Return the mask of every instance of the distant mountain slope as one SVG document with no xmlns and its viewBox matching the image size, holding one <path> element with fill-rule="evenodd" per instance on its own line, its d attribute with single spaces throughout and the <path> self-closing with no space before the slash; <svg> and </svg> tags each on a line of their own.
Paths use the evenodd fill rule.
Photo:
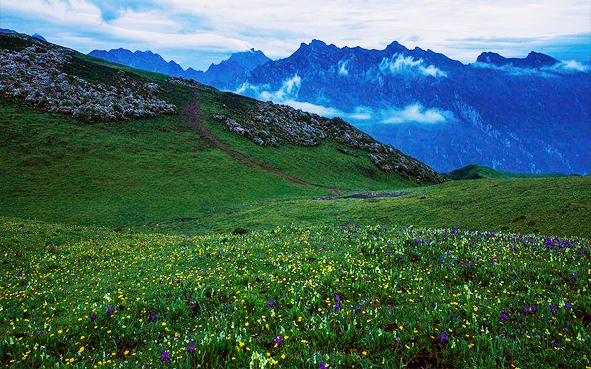
<svg viewBox="0 0 591 369">
<path fill-rule="evenodd" d="M 483 53 L 474 64 L 466 65 L 435 52 L 418 48 L 410 50 L 395 41 L 383 50 L 368 50 L 360 48 L 339 48 L 314 39 L 310 44 L 304 44 L 288 58 L 269 62 L 255 69 L 238 84 L 224 87 L 248 96 L 283 103 L 306 110 L 345 118 L 381 141 L 389 143 L 442 171 L 447 171 L 473 163 L 508 171 L 534 173 L 591 173 L 591 67 L 574 62 L 560 62 L 546 55 L 532 52 L 524 59 L 507 59 L 495 53 Z"/>
<path fill-rule="evenodd" d="M 36 33 L 31 36 L 35 38 L 36 38 L 42 41 L 47 42 L 47 40 L 41 35 L 37 33 Z"/>
<path fill-rule="evenodd" d="M 122 48 L 107 51 L 103 50 L 95 50 L 88 54 L 114 63 L 125 65 L 130 67 L 167 75 L 180 77 L 185 74 L 185 70 L 174 61 L 167 62 L 158 54 L 153 53 L 150 51 L 143 52 L 139 51 L 132 52 Z"/>
<path fill-rule="evenodd" d="M 539 68 L 552 66 L 558 63 L 559 61 L 550 56 L 532 51 L 527 57 L 522 59 L 518 58 L 506 58 L 496 53 L 488 52 L 483 53 L 477 58 L 477 62 L 482 63 L 487 63 L 499 66 L 510 65 L 523 68 Z"/>
<path fill-rule="evenodd" d="M 174 61 L 166 62 L 159 54 L 148 51 L 143 52 L 139 51 L 132 52 L 125 49 L 121 48 L 108 51 L 102 50 L 95 50 L 89 53 L 90 56 L 100 58 L 115 63 L 147 71 L 164 74 L 170 76 L 187 78 L 216 87 L 222 87 L 236 84 L 236 80 L 255 68 L 271 60 L 260 51 L 253 50 L 232 54 L 230 58 L 217 64 L 212 64 L 206 72 L 194 70 L 193 68 L 184 69 Z"/>
</svg>

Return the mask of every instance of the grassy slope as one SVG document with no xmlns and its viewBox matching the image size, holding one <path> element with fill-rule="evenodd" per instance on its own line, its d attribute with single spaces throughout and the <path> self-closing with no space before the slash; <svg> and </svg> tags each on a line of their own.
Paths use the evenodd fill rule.
<svg viewBox="0 0 591 369">
<path fill-rule="evenodd" d="M 303 225 L 328 224 L 342 225 L 351 224 L 399 224 L 434 227 L 458 227 L 474 230 L 509 231 L 519 233 L 540 233 L 549 235 L 591 237 L 591 177 L 567 177 L 559 178 L 484 180 L 450 182 L 439 186 L 405 189 L 410 195 L 389 199 L 372 199 L 368 200 L 346 199 L 327 201 L 293 199 L 258 204 L 231 215 L 215 216 L 200 222 L 168 225 L 169 229 L 176 228 L 200 231 L 213 230 L 227 232 L 238 226 L 250 229 L 266 229 L 291 222 Z M 425 193 L 426 199 L 419 199 Z"/>
<path fill-rule="evenodd" d="M 85 125 L 71 119 L 38 111 L 8 103 L 4 100 L 0 107 L 2 144 L 0 148 L 1 186 L 0 206 L 3 214 L 82 224 L 118 225 L 132 225 L 180 217 L 194 217 L 203 212 L 215 212 L 259 198 L 312 195 L 322 192 L 300 186 L 263 171 L 244 167 L 220 151 L 206 148 L 187 127 L 179 127 L 177 117 L 165 117 L 149 120 L 129 121 L 122 125 Z"/>
<path fill-rule="evenodd" d="M 0 215 L 5 215 L 78 224 L 134 227 L 145 224 L 162 224 L 164 229 L 190 231 L 229 231 L 238 226 L 255 229 L 295 222 L 308 224 L 397 223 L 444 227 L 460 226 L 471 229 L 503 229 L 518 232 L 539 232 L 548 234 L 590 236 L 590 178 L 500 179 L 498 187 L 485 180 L 419 188 L 397 176 L 383 174 L 368 161 L 366 153 L 360 152 L 358 158 L 336 152 L 337 143 L 329 142 L 314 148 L 284 146 L 277 148 L 259 147 L 248 140 L 230 132 L 208 117 L 214 113 L 243 114 L 251 107 L 251 100 L 201 86 L 200 91 L 200 107 L 205 117 L 201 122 L 220 140 L 256 161 L 263 161 L 289 174 L 309 182 L 338 187 L 345 192 L 365 190 L 390 191 L 404 189 L 410 196 L 396 199 L 319 201 L 313 200 L 318 195 L 326 194 L 326 190 L 301 186 L 259 169 L 247 167 L 218 149 L 212 149 L 193 132 L 190 124 L 175 116 L 88 125 L 67 117 L 48 113 L 0 98 Z M 69 70 L 93 81 L 109 80 L 115 72 L 110 63 L 79 55 Z M 164 97 L 181 107 L 191 95 L 187 88 L 176 85 L 164 91 Z M 166 76 L 121 68 L 166 86 Z M 373 178 L 359 173 L 358 166 L 373 170 Z M 199 218 L 192 222 L 180 223 L 176 218 Z M 426 200 L 417 199 L 422 192 L 428 195 Z"/>
<path fill-rule="evenodd" d="M 495 179 L 508 178 L 530 178 L 553 177 L 565 177 L 565 175 L 556 173 L 542 174 L 516 173 L 497 170 L 485 166 L 475 165 L 469 165 L 453 171 L 449 173 L 450 178 L 457 180 L 461 180 L 479 178 Z"/>
</svg>

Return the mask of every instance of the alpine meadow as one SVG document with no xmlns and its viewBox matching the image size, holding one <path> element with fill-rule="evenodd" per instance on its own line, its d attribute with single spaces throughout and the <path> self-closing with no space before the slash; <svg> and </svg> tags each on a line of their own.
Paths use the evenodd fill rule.
<svg viewBox="0 0 591 369">
<path fill-rule="evenodd" d="M 414 5 L 373 0 L 365 2 L 303 2 L 302 7 L 262 0 L 253 9 L 234 1 L 155 0 L 151 2 L 6 0 L 1 3 L 0 63 L 0 367 L 15 368 L 591 368 L 591 81 L 589 3 L 567 0 L 560 9 L 546 0 L 533 7 L 526 1 L 474 4 L 453 0 L 448 10 L 424 0 Z M 390 42 L 397 37 L 409 44 L 441 48 L 446 54 Z M 417 16 L 421 6 L 433 13 Z"/>
</svg>

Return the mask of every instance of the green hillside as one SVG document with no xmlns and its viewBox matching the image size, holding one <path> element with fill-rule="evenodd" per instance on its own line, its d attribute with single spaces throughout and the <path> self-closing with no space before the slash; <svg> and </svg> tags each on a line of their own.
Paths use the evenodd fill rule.
<svg viewBox="0 0 591 369">
<path fill-rule="evenodd" d="M 148 118 L 129 118 L 124 120 L 83 122 L 70 116 L 53 113 L 17 98 L 0 97 L 0 215 L 73 224 L 136 228 L 156 225 L 168 231 L 231 231 L 235 228 L 265 229 L 291 222 L 310 224 L 391 223 L 444 227 L 461 226 L 470 229 L 510 230 L 517 232 L 588 236 L 590 178 L 514 178 L 523 176 L 476 166 L 466 167 L 451 174 L 451 178 L 468 178 L 473 172 L 484 178 L 498 178 L 501 182 L 474 181 L 417 188 L 415 179 L 382 171 L 368 159 L 368 153 L 328 138 L 312 148 L 290 143 L 276 146 L 260 146 L 228 129 L 212 117 L 220 114 L 248 121 L 257 102 L 195 83 L 190 84 L 163 76 L 114 65 L 73 52 L 71 60 L 61 68 L 68 73 L 92 82 L 121 86 L 121 70 L 127 83 L 139 85 L 154 81 L 161 86 L 157 96 L 176 105 L 179 114 Z M 386 192 L 404 192 L 404 196 L 392 198 L 316 200 L 317 197 L 336 196 L 369 191 Z M 29 44 L 22 45 L 7 36 L 1 36 L 1 45 L 8 50 L 20 50 Z"/>
<path fill-rule="evenodd" d="M 488 179 L 513 178 L 529 178 L 552 177 L 564 177 L 565 175 L 556 173 L 546 174 L 538 174 L 518 173 L 496 170 L 489 167 L 477 165 L 469 165 L 453 171 L 449 173 L 449 178 L 456 180 L 479 179 L 483 178 Z"/>
</svg>

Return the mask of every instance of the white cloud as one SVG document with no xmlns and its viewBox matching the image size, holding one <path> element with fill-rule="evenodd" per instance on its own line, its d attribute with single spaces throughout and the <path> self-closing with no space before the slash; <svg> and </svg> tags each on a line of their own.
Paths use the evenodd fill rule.
<svg viewBox="0 0 591 369">
<path fill-rule="evenodd" d="M 344 112 L 336 108 L 323 106 L 305 102 L 297 101 L 299 91 L 302 84 L 302 79 L 297 74 L 292 77 L 285 80 L 280 88 L 276 90 L 272 90 L 268 84 L 260 85 L 253 85 L 249 83 L 245 83 L 234 93 L 250 96 L 263 101 L 271 101 L 278 104 L 282 104 L 311 113 L 317 114 L 321 116 L 330 118 L 337 117 L 351 120 L 362 121 L 372 119 L 372 111 L 368 108 L 362 107 L 358 107 L 352 112 Z"/>
<path fill-rule="evenodd" d="M 189 47 L 197 49 L 218 47 L 224 50 L 242 51 L 252 47 L 262 50 L 272 58 L 286 57 L 295 51 L 301 42 L 308 42 L 315 38 L 342 47 L 346 46 L 382 49 L 394 40 L 421 40 L 419 47 L 432 49 L 464 62 L 471 62 L 484 50 L 493 45 L 495 50 L 509 56 L 538 49 L 535 39 L 549 40 L 560 35 L 588 34 L 591 29 L 591 3 L 587 0 L 481 0 L 476 3 L 468 0 L 451 0 L 443 3 L 431 0 L 399 1 L 394 7 L 391 0 L 372 0 L 362 1 L 344 0 L 325 2 L 314 0 L 289 1 L 285 0 L 255 0 L 249 1 L 227 0 L 159 0 L 142 1 L 130 0 L 2 0 L 1 23 L 3 28 L 14 28 L 21 32 L 42 34 L 54 42 L 72 42 L 66 46 L 87 52 L 108 41 L 110 47 L 140 48 L 161 52 L 160 48 L 170 49 L 169 58 L 176 58 Z M 502 40 L 513 37 L 533 40 L 521 43 L 506 42 Z M 476 35 L 474 41 L 466 41 L 466 36 Z M 176 35 L 193 35 L 193 37 L 176 37 Z M 588 36 L 584 50 L 589 49 Z M 194 63 L 198 65 L 200 58 L 194 58 Z"/>
<path fill-rule="evenodd" d="M 562 61 L 558 63 L 553 66 L 541 69 L 546 70 L 554 71 L 560 73 L 591 73 L 591 65 L 585 65 L 579 62 L 571 60 L 572 61 Z"/>
<path fill-rule="evenodd" d="M 440 124 L 453 121 L 454 117 L 453 113 L 449 111 L 445 111 L 433 108 L 429 109 L 425 109 L 420 103 L 416 103 L 407 106 L 401 109 L 384 110 L 381 114 L 383 118 L 379 123 L 386 124 L 418 123 L 425 124 Z"/>
<path fill-rule="evenodd" d="M 447 74 L 443 71 L 432 65 L 426 66 L 422 59 L 416 60 L 411 56 L 406 56 L 399 54 L 395 54 L 390 58 L 384 58 L 379 65 L 380 70 L 383 74 L 402 75 L 400 74 L 431 76 L 435 78 L 442 77 L 447 77 Z"/>
<path fill-rule="evenodd" d="M 339 68 L 338 75 L 341 76 L 345 77 L 349 75 L 349 71 L 347 69 L 348 60 L 346 61 L 339 61 L 338 66 Z"/>
<path fill-rule="evenodd" d="M 591 66 L 582 64 L 582 63 L 575 61 L 562 61 L 555 64 L 555 65 L 538 68 L 534 68 L 516 67 L 511 64 L 500 66 L 492 64 L 479 62 L 470 64 L 471 67 L 485 69 L 493 69 L 501 71 L 513 76 L 527 76 L 552 77 L 561 74 L 586 73 L 591 73 Z"/>
</svg>

